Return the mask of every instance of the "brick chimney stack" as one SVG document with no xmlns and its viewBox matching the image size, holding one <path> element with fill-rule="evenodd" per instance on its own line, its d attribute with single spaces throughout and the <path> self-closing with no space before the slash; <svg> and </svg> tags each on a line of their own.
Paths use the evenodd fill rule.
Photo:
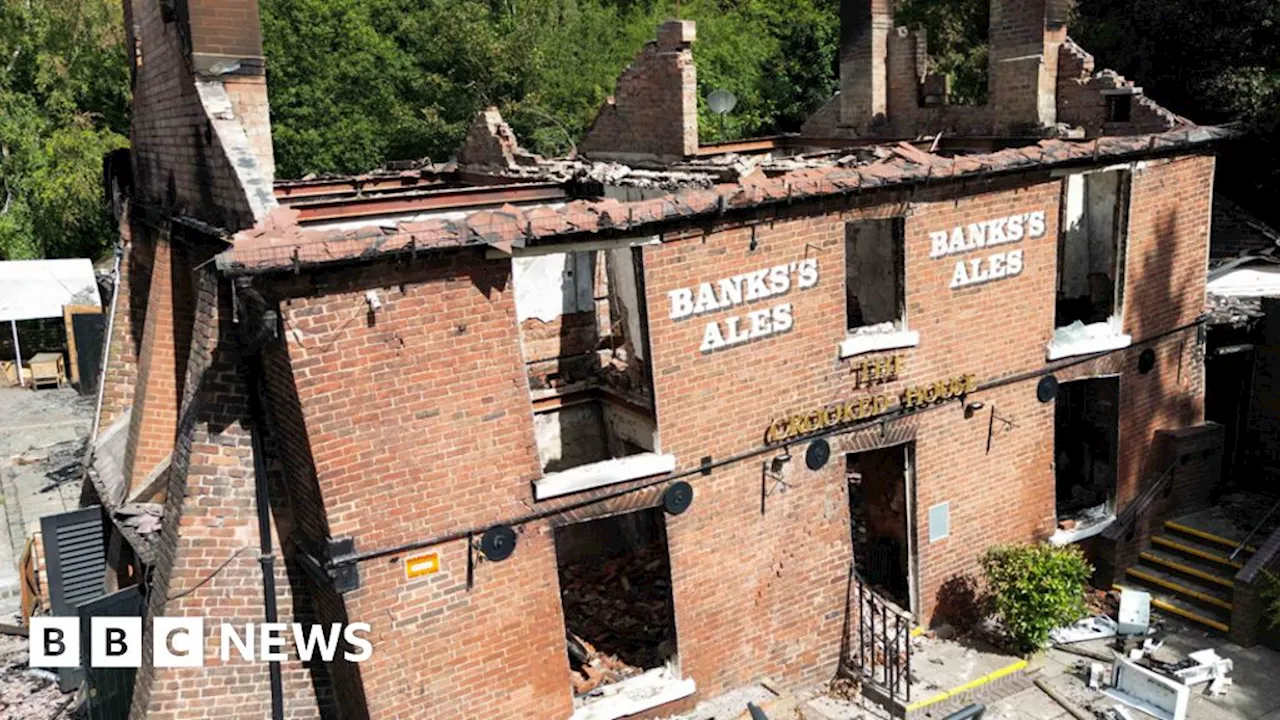
<svg viewBox="0 0 1280 720">
<path fill-rule="evenodd" d="M 235 115 L 244 129 L 260 168 L 269 177 L 275 177 L 260 17 L 258 0 L 188 0 L 186 20 L 192 69 L 198 77 L 220 80 L 223 84 Z"/>
<path fill-rule="evenodd" d="M 686 20 L 670 20 L 658 27 L 656 42 L 650 41 L 618 78 L 614 95 L 607 99 L 578 149 L 587 157 L 623 161 L 658 158 L 665 160 L 678 159 L 693 155 L 698 150 L 697 78 L 691 49 L 696 37 L 695 22 Z"/>
<path fill-rule="evenodd" d="M 839 124 L 862 133 L 869 128 L 885 121 L 888 112 L 886 63 L 888 36 L 894 23 L 889 0 L 842 0 L 840 10 L 840 93 Z"/>
<path fill-rule="evenodd" d="M 993 120 L 998 128 L 1031 130 L 1053 125 L 1057 122 L 1056 101 L 1057 70 L 1059 50 L 1067 35 L 1066 21 L 1072 4 L 1067 0 L 991 0 L 989 34 L 989 106 L 994 114 Z"/>
</svg>

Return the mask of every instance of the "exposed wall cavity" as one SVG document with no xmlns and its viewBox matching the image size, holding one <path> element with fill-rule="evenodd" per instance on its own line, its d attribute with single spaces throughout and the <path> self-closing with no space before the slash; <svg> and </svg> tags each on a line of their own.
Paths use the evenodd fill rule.
<svg viewBox="0 0 1280 720">
<path fill-rule="evenodd" d="M 847 312 L 848 325 L 850 329 L 887 323 L 900 323 L 904 314 L 902 218 L 847 223 L 845 247 Z"/>
<path fill-rule="evenodd" d="M 566 314 L 594 311 L 593 280 L 594 253 L 557 253 L 537 256 L 513 258 L 513 279 L 518 322 L 533 319 L 550 322 Z"/>
<path fill-rule="evenodd" d="M 1057 327 L 1063 327 L 1077 322 L 1087 325 L 1106 321 L 1118 312 L 1120 277 L 1129 174 L 1126 170 L 1070 175 L 1064 181 L 1062 217 L 1063 221 L 1060 239 L 1057 314 Z"/>
</svg>

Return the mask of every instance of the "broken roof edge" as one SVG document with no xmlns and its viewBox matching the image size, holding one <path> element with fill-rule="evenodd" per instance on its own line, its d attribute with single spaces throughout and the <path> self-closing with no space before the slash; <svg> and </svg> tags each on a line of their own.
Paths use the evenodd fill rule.
<svg viewBox="0 0 1280 720">
<path fill-rule="evenodd" d="M 1048 139 L 1032 146 L 947 158 L 924 153 L 856 167 L 833 166 L 806 169 L 748 183 L 725 184 L 630 203 L 611 199 L 570 202 L 559 208 L 538 207 L 525 210 L 508 204 L 496 210 L 481 210 L 456 220 L 431 220 L 415 223 L 401 222 L 393 229 L 373 227 L 350 231 L 306 231 L 298 225 L 296 212 L 281 206 L 254 229 L 237 234 L 232 247 L 216 256 L 216 269 L 228 276 L 293 271 L 306 267 L 359 262 L 397 255 L 485 246 L 507 250 L 555 237 L 559 243 L 580 240 L 585 236 L 651 235 L 659 227 L 781 204 L 922 184 L 1095 165 L 1104 162 L 1185 154 L 1201 150 L 1238 134 L 1233 126 L 1190 126 L 1146 135 L 1105 136 L 1082 142 Z"/>
</svg>

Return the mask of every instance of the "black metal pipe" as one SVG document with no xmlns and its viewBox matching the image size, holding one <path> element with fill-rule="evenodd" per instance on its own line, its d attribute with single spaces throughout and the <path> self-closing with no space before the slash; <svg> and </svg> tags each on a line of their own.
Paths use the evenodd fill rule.
<svg viewBox="0 0 1280 720">
<path fill-rule="evenodd" d="M 255 483 L 255 496 L 260 544 L 259 560 L 262 571 L 264 614 L 264 623 L 276 623 L 278 619 L 278 605 L 274 573 L 274 555 L 270 519 L 270 500 L 268 488 L 268 475 L 263 434 L 267 423 L 265 408 L 265 390 L 260 347 L 254 347 L 251 340 L 241 334 L 241 368 L 247 391 L 251 425 L 250 432 L 254 461 Z M 272 660 L 268 665 L 273 720 L 284 720 L 282 673 L 280 663 Z M 242 325 L 248 319 L 242 313 L 241 320 Z M 257 317 L 249 321 L 256 324 Z"/>
<path fill-rule="evenodd" d="M 480 526 L 471 527 L 394 546 L 336 556 L 329 560 L 329 567 L 361 562 L 399 554 L 483 534 L 486 530 L 497 525 L 519 526 L 628 495 L 657 485 L 706 473 L 712 470 L 770 453 L 777 453 L 788 447 L 835 435 L 841 435 L 947 407 L 954 402 L 964 402 L 966 396 L 962 395 L 947 401 L 913 410 L 896 409 L 868 419 L 835 426 L 781 443 L 762 445 L 722 459 L 581 501 Z M 1151 344 L 1170 336 L 1204 324 L 1208 317 L 1202 316 L 1197 320 L 1132 343 L 1126 347 L 1087 355 L 1034 370 L 999 378 L 979 385 L 976 393 L 1034 379 L 1120 352 Z"/>
</svg>

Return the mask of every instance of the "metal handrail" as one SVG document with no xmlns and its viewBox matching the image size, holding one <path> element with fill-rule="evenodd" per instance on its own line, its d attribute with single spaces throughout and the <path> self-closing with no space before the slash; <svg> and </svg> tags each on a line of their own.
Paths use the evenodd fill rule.
<svg viewBox="0 0 1280 720">
<path fill-rule="evenodd" d="M 1174 472 L 1179 463 L 1176 459 L 1171 463 L 1131 501 L 1124 511 L 1118 514 L 1117 519 L 1111 526 L 1104 531 L 1103 536 L 1113 540 L 1120 540 L 1123 531 L 1128 529 L 1138 518 L 1155 500 L 1157 496 L 1164 493 L 1172 484 Z"/>
<path fill-rule="evenodd" d="M 857 627 L 858 641 L 858 665 L 861 672 L 874 683 L 879 682 L 875 668 L 877 649 L 883 654 L 884 688 L 891 698 L 898 699 L 905 703 L 910 701 L 910 678 L 911 630 L 914 625 L 913 616 L 873 589 L 851 564 L 850 570 L 856 587 L 859 618 Z M 878 637 L 876 625 L 878 612 L 880 625 Z M 902 666 L 898 665 L 899 650 L 902 655 Z M 890 621 L 894 627 L 890 631 Z"/>
<path fill-rule="evenodd" d="M 1229 556 L 1229 560 L 1235 560 L 1238 554 L 1243 551 L 1249 542 L 1254 536 L 1271 517 L 1280 506 L 1280 500 L 1277 501 L 1266 514 L 1250 531 L 1242 542 L 1232 552 Z"/>
</svg>

